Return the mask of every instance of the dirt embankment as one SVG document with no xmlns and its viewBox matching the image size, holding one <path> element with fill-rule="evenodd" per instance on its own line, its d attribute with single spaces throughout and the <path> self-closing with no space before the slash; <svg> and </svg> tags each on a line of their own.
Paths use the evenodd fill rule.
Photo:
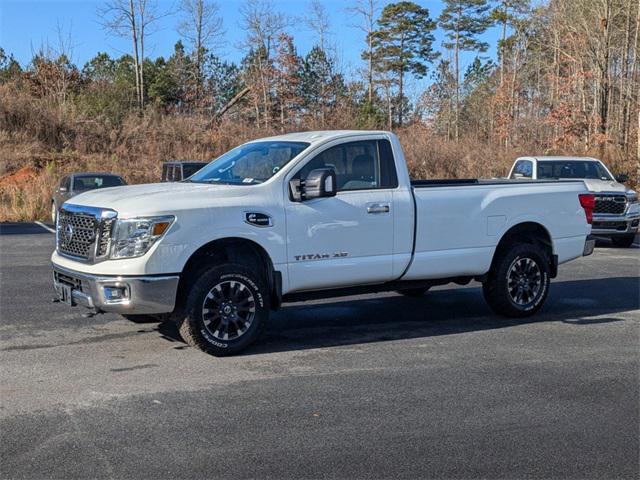
<svg viewBox="0 0 640 480">
<path fill-rule="evenodd" d="M 21 189 L 27 186 L 31 182 L 35 180 L 38 175 L 38 171 L 32 166 L 25 166 L 17 170 L 17 171 L 0 176 L 0 189 L 11 188 L 17 188 Z"/>
</svg>

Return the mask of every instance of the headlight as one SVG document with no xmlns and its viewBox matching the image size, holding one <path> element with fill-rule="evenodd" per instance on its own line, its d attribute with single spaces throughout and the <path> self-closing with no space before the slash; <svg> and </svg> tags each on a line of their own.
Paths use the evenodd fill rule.
<svg viewBox="0 0 640 480">
<path fill-rule="evenodd" d="M 145 254 L 157 240 L 159 240 L 169 228 L 175 219 L 175 216 L 163 216 L 159 217 L 151 217 L 124 219 L 117 220 L 114 230 L 110 258 L 114 259 L 139 257 Z"/>
</svg>

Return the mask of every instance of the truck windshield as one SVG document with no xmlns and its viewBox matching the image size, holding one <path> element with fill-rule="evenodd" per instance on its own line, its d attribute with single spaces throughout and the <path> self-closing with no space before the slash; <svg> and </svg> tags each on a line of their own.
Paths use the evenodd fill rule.
<svg viewBox="0 0 640 480">
<path fill-rule="evenodd" d="M 298 142 L 268 141 L 254 142 L 242 145 L 222 155 L 193 175 L 188 181 L 192 182 L 248 185 L 261 183 L 269 179 L 290 161 L 308 147 L 310 143 Z"/>
<path fill-rule="evenodd" d="M 571 161 L 539 161 L 537 175 L 538 179 L 595 179 L 609 181 L 613 180 L 607 171 L 599 162 L 593 161 L 581 161 L 573 160 Z"/>
</svg>

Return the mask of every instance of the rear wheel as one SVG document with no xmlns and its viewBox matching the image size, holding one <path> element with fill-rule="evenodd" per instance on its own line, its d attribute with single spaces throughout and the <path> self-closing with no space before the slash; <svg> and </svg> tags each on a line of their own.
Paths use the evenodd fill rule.
<svg viewBox="0 0 640 480">
<path fill-rule="evenodd" d="M 226 356 L 240 352 L 256 341 L 264 330 L 269 314 L 269 291 L 263 278 L 252 270 L 242 265 L 234 264 L 227 264 L 210 268 L 202 272 L 191 288 L 186 301 L 186 315 L 179 326 L 182 337 L 188 344 L 216 356 Z"/>
<path fill-rule="evenodd" d="M 544 251 L 536 245 L 530 244 L 515 244 L 506 248 L 495 261 L 487 281 L 483 283 L 483 289 L 484 297 L 488 304 L 496 313 L 509 317 L 524 317 L 532 315 L 540 309 L 547 297 L 550 283 L 550 262 Z"/>
<path fill-rule="evenodd" d="M 627 235 L 612 237 L 612 241 L 613 243 L 616 247 L 627 248 L 631 247 L 634 242 L 635 236 L 635 234 L 630 234 L 628 235 Z"/>
<path fill-rule="evenodd" d="M 429 287 L 422 287 L 420 288 L 415 288 L 399 290 L 396 292 L 398 293 L 405 296 L 410 297 L 420 297 L 424 295 L 429 289 Z"/>
</svg>

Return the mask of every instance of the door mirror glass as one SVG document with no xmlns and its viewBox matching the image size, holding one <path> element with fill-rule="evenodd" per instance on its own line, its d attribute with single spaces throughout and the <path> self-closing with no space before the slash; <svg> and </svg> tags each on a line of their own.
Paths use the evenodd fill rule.
<svg viewBox="0 0 640 480">
<path fill-rule="evenodd" d="M 290 181 L 290 185 L 292 196 L 294 201 L 302 201 L 316 198 L 331 197 L 335 196 L 337 191 L 336 174 L 334 169 L 330 168 L 321 168 L 310 171 L 304 180 L 294 179 Z"/>
</svg>

